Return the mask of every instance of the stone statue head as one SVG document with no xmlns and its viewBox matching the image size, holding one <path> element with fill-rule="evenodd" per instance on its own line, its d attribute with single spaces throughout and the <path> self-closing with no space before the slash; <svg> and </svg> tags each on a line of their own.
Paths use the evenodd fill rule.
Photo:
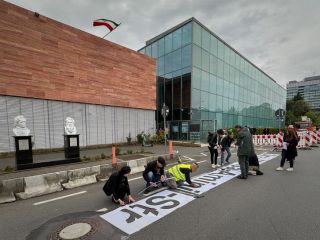
<svg viewBox="0 0 320 240">
<path fill-rule="evenodd" d="M 73 134 L 77 134 L 77 131 L 75 125 L 75 120 L 73 118 L 69 117 L 68 116 L 65 120 L 65 134 L 69 135 Z"/>
<path fill-rule="evenodd" d="M 23 115 L 19 115 L 14 118 L 14 126 L 13 131 L 16 137 L 17 136 L 28 136 L 30 135 L 30 131 L 26 126 L 26 119 Z"/>
</svg>

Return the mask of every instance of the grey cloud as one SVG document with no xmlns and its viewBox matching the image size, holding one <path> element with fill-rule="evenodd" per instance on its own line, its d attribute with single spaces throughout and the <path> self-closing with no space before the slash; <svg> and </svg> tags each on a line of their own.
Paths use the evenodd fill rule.
<svg viewBox="0 0 320 240">
<path fill-rule="evenodd" d="M 92 28 L 92 21 L 96 18 L 109 18 L 122 23 L 120 27 L 106 38 L 106 39 L 135 50 L 144 46 L 145 41 L 155 36 L 181 22 L 193 16 L 218 35 L 239 52 L 259 67 L 278 82 L 283 84 L 291 80 L 300 80 L 315 73 L 320 74 L 319 64 L 320 60 L 320 46 L 319 42 L 320 34 L 320 24 L 319 17 L 320 0 L 268 0 L 230 0 L 226 1 L 220 0 L 177 0 L 173 1 L 167 0 L 152 1 L 148 0 L 119 0 L 115 1 L 95 0 L 90 1 L 84 0 L 70 0 L 66 1 L 60 0 L 51 1 L 47 0 L 35 0 L 31 1 L 15 0 L 8 0 L 11 2 L 54 19 L 101 37 L 108 31 L 103 28 Z"/>
</svg>

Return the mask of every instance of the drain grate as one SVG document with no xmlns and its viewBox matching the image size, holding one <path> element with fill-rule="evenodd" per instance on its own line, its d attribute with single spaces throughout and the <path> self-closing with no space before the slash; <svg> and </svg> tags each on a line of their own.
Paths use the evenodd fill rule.
<svg viewBox="0 0 320 240">
<path fill-rule="evenodd" d="M 81 240 L 86 240 L 90 237 L 94 235 L 98 229 L 100 225 L 100 223 L 96 220 L 88 218 L 79 218 L 71 221 L 66 222 L 58 227 L 55 231 L 48 236 L 48 240 L 65 240 L 65 239 L 60 237 L 60 232 L 67 227 L 76 224 L 81 223 L 85 223 L 90 225 L 91 227 L 90 231 L 89 231 L 84 235 L 83 236 L 74 238 L 74 239 Z M 67 239 L 71 239 L 73 238 L 69 238 Z"/>
</svg>

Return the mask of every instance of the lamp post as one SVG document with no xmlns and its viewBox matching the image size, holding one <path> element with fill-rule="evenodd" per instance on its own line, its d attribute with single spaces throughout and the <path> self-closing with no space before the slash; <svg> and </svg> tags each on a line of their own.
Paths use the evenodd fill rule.
<svg viewBox="0 0 320 240">
<path fill-rule="evenodd" d="M 167 141 L 166 134 L 166 118 L 169 114 L 169 107 L 164 104 L 166 103 L 163 103 L 163 106 L 161 112 L 162 115 L 164 120 L 164 132 L 165 148 L 165 154 L 166 152 L 166 139 Z"/>
</svg>

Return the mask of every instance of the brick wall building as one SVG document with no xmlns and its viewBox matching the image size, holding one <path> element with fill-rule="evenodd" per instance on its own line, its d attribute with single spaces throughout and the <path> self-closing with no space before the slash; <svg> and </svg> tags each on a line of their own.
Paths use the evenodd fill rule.
<svg viewBox="0 0 320 240">
<path fill-rule="evenodd" d="M 156 107 L 156 64 L 154 59 L 119 45 L 50 19 L 41 15 L 37 16 L 32 12 L 1 0 L 0 7 L 0 152 L 13 150 L 12 130 L 14 117 L 21 114 L 27 118 L 27 125 L 34 137 L 35 148 L 50 148 L 63 146 L 63 129 L 64 119 L 69 116 L 74 118 L 79 132 L 81 145 L 106 144 L 116 142 L 125 142 L 129 132 L 133 138 L 141 131 L 149 132 L 154 130 L 155 123 L 154 114 Z"/>
</svg>

